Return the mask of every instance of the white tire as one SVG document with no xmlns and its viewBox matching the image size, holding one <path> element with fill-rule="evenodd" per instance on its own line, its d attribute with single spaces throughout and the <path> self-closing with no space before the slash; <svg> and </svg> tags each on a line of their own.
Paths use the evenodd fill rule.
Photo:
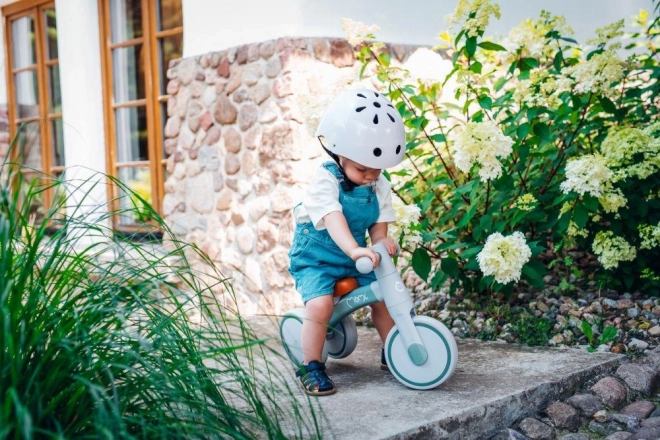
<svg viewBox="0 0 660 440">
<path fill-rule="evenodd" d="M 356 347 L 358 338 L 357 334 L 357 330 L 354 318 L 350 314 L 340 321 L 332 331 L 330 338 L 326 339 L 325 348 L 326 349 L 329 357 L 339 359 L 344 358 L 350 355 Z"/>
<path fill-rule="evenodd" d="M 422 390 L 434 388 L 448 379 L 454 372 L 458 358 L 458 350 L 455 339 L 449 330 L 441 322 L 426 316 L 416 316 L 412 319 L 429 357 L 423 365 L 415 365 L 410 358 L 396 327 L 391 330 L 385 342 L 385 356 L 391 372 L 401 383 L 410 388 Z"/>
<path fill-rule="evenodd" d="M 291 310 L 284 314 L 280 321 L 279 326 L 280 339 L 287 355 L 292 363 L 297 367 L 303 363 L 303 358 L 301 340 L 302 325 L 305 318 L 305 308 L 297 308 Z M 321 362 L 325 363 L 328 355 L 327 350 L 327 344 L 325 344 L 323 350 Z"/>
</svg>

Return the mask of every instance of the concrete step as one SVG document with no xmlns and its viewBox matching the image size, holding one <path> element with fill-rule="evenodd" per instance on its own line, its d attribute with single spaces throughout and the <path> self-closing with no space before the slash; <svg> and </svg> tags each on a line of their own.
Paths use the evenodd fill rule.
<svg viewBox="0 0 660 440">
<path fill-rule="evenodd" d="M 381 343 L 375 329 L 358 327 L 358 344 L 356 350 L 344 360 L 328 359 L 327 370 L 339 390 L 335 395 L 315 398 L 324 414 L 324 438 L 369 440 L 376 439 L 487 439 L 502 429 L 535 413 L 556 401 L 570 396 L 581 383 L 599 374 L 613 371 L 625 360 L 625 356 L 606 353 L 588 353 L 579 349 L 536 348 L 512 344 L 458 339 L 459 357 L 457 369 L 449 380 L 433 390 L 419 391 L 404 387 L 388 372 L 379 370 Z M 261 329 L 273 335 L 275 330 L 272 324 L 264 326 L 262 321 Z M 296 381 L 291 365 L 280 361 L 282 368 L 291 370 L 291 380 Z"/>
</svg>

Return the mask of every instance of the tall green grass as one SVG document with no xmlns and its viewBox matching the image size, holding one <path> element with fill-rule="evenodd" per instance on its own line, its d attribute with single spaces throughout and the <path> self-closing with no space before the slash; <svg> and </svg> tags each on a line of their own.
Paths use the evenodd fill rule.
<svg viewBox="0 0 660 440">
<path fill-rule="evenodd" d="M 318 420 L 308 400 L 299 400 L 287 384 L 291 379 L 280 374 L 269 359 L 275 356 L 239 315 L 218 302 L 213 292 L 222 286 L 231 292 L 231 287 L 198 247 L 181 242 L 174 236 L 161 218 L 146 204 L 164 235 L 163 242 L 135 242 L 115 234 L 108 222 L 114 214 L 132 214 L 137 205 L 125 212 L 106 212 L 106 206 L 95 207 L 91 194 L 107 181 L 96 177 L 79 181 L 64 181 L 43 174 L 28 184 L 19 165 L 5 161 L 1 167 L 0 208 L 0 438 L 233 438 L 320 438 Z M 47 189 L 65 194 L 52 208 L 40 214 L 38 224 L 34 224 L 34 207 Z M 111 181 L 132 201 L 144 201 L 117 181 Z M 188 261 L 208 262 L 203 273 L 197 272 Z M 76 206 L 62 216 L 74 190 Z"/>
</svg>

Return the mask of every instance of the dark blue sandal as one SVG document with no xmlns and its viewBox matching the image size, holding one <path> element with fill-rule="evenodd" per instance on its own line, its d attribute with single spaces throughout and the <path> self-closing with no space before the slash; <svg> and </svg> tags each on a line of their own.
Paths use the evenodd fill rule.
<svg viewBox="0 0 660 440">
<path fill-rule="evenodd" d="M 311 361 L 306 365 L 302 365 L 300 369 L 296 372 L 296 376 L 300 378 L 302 388 L 306 394 L 314 396 L 320 396 L 333 394 L 336 392 L 336 388 L 333 382 L 325 372 L 325 364 L 317 361 Z"/>
<path fill-rule="evenodd" d="M 380 369 L 384 371 L 390 371 L 384 352 L 384 347 L 381 351 L 381 362 Z"/>
</svg>

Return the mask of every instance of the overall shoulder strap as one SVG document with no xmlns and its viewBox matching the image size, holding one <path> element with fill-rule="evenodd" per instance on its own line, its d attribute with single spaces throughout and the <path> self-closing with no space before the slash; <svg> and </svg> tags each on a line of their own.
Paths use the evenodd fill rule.
<svg viewBox="0 0 660 440">
<path fill-rule="evenodd" d="M 356 185 L 347 178 L 342 170 L 339 165 L 332 161 L 328 161 L 323 163 L 323 167 L 332 173 L 338 181 L 340 186 L 343 191 L 352 191 Z"/>
</svg>

